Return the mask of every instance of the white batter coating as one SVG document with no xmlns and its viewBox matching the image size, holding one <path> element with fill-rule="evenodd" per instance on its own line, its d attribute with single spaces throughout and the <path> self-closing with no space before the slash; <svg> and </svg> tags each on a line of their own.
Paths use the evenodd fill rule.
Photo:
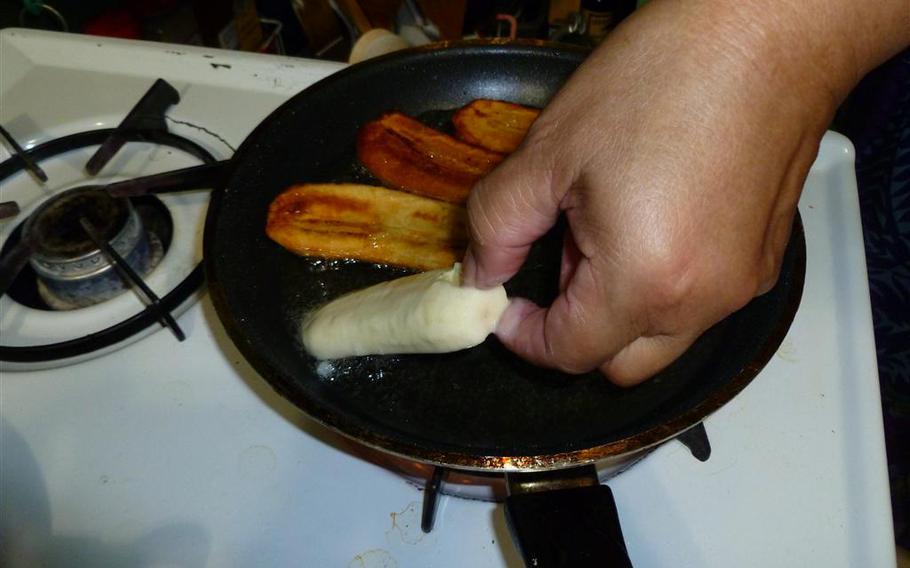
<svg viewBox="0 0 910 568">
<path fill-rule="evenodd" d="M 439 353 L 461 350 L 480 344 L 495 328 L 509 302 L 502 286 L 486 290 L 461 286 L 461 266 L 456 263 L 451 269 L 430 271 L 393 280 L 345 295 L 321 307 L 306 318 L 302 328 L 302 340 L 307 351 L 319 360 L 375 354 Z"/>
</svg>

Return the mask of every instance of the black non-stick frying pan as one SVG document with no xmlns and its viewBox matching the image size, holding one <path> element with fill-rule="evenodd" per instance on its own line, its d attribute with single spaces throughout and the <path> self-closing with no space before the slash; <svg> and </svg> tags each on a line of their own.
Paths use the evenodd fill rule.
<svg viewBox="0 0 910 568">
<path fill-rule="evenodd" d="M 357 262 L 332 262 L 296 256 L 268 239 L 264 231 L 268 205 L 275 196 L 294 183 L 355 181 L 379 184 L 355 160 L 355 141 L 358 128 L 386 111 L 399 110 L 445 129 L 450 111 L 479 98 L 495 98 L 542 108 L 584 58 L 584 52 L 537 45 L 463 45 L 403 52 L 348 68 L 302 91 L 274 112 L 253 132 L 236 153 L 225 188 L 213 195 L 205 231 L 205 265 L 211 294 L 221 321 L 243 354 L 274 389 L 317 420 L 364 444 L 421 461 L 458 468 L 520 472 L 566 468 L 640 450 L 683 432 L 733 397 L 758 373 L 779 345 L 796 311 L 802 289 L 805 249 L 799 222 L 795 226 L 777 286 L 707 332 L 683 357 L 651 380 L 631 389 L 616 388 L 598 374 L 573 376 L 534 367 L 519 360 L 492 338 L 476 348 L 452 354 L 366 357 L 320 364 L 305 353 L 298 338 L 301 318 L 309 310 L 339 295 L 406 273 L 400 269 Z M 555 296 L 561 239 L 557 229 L 537 245 L 521 273 L 507 285 L 509 292 L 545 303 Z"/>
</svg>

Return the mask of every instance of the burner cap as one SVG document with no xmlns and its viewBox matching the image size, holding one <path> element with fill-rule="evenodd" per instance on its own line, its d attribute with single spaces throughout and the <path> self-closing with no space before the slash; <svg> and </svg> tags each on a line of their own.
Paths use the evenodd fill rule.
<svg viewBox="0 0 910 568">
<path fill-rule="evenodd" d="M 82 257 L 98 249 L 82 228 L 79 221 L 81 217 L 87 218 L 105 240 L 111 241 L 123 230 L 130 214 L 130 205 L 126 198 L 114 198 L 98 186 L 83 186 L 65 192 L 47 201 L 30 219 L 26 230 L 36 244 L 36 255 L 49 260 L 70 260 Z"/>
</svg>

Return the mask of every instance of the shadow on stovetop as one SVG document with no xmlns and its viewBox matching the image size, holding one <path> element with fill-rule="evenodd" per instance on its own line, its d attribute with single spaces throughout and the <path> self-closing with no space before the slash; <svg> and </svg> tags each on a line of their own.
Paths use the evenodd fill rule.
<svg viewBox="0 0 910 568">
<path fill-rule="evenodd" d="M 201 301 L 203 315 L 219 349 L 229 361 L 234 361 L 233 370 L 245 383 L 255 395 L 285 420 L 320 442 L 337 450 L 360 459 L 366 459 L 359 453 L 360 445 L 310 418 L 306 414 L 273 390 L 266 380 L 249 364 L 227 335 L 211 302 Z"/>
<path fill-rule="evenodd" d="M 53 567 L 62 566 L 106 567 L 113 566 L 171 566 L 179 568 L 199 568 L 207 565 L 211 547 L 211 536 L 200 525 L 184 522 L 174 522 L 161 525 L 133 539 L 120 542 L 69 533 L 55 533 L 54 528 L 55 515 L 50 505 L 48 490 L 44 475 L 28 443 L 5 418 L 0 418 L 0 548 L 0 565 L 11 568 L 41 566 Z M 97 511 L 87 509 L 80 512 L 87 517 L 96 515 Z"/>
</svg>

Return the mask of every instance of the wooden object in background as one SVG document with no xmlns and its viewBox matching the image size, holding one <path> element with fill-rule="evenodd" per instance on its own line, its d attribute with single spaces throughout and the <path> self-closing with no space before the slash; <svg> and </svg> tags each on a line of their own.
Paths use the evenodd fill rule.
<svg viewBox="0 0 910 568">
<path fill-rule="evenodd" d="M 568 22 L 569 17 L 572 12 L 578 12 L 580 9 L 580 0 L 550 0 L 549 15 L 549 21 L 551 25 L 559 26 Z"/>
<path fill-rule="evenodd" d="M 255 2 L 251 0 L 237 0 L 233 2 L 224 2 L 217 0 L 194 0 L 193 6 L 201 37 L 204 45 L 228 49 L 238 49 L 248 51 L 257 51 L 262 44 L 263 37 Z"/>
<path fill-rule="evenodd" d="M 335 14 L 327 0 L 293 0 L 292 7 L 306 37 L 309 49 L 314 55 L 318 55 L 344 37 L 344 32 Z"/>
<path fill-rule="evenodd" d="M 462 38 L 467 0 L 417 0 L 417 4 L 423 13 L 425 18 L 434 23 L 438 28 L 442 40 L 457 40 Z"/>
<path fill-rule="evenodd" d="M 351 22 L 357 29 L 361 35 L 365 33 L 374 27 L 361 6 L 359 0 L 337 0 L 338 6 L 346 15 Z"/>
<path fill-rule="evenodd" d="M 373 28 L 381 28 L 389 30 L 393 30 L 397 12 L 404 0 L 356 0 L 365 16 Z"/>
<path fill-rule="evenodd" d="M 339 0 L 339 6 L 350 16 L 362 34 L 372 28 L 381 28 L 394 31 L 396 16 L 403 4 L 403 0 Z M 417 5 L 426 19 L 435 24 L 440 31 L 441 39 L 448 40 L 461 39 L 467 0 L 416 0 Z M 370 27 L 363 28 L 362 24 Z"/>
</svg>

